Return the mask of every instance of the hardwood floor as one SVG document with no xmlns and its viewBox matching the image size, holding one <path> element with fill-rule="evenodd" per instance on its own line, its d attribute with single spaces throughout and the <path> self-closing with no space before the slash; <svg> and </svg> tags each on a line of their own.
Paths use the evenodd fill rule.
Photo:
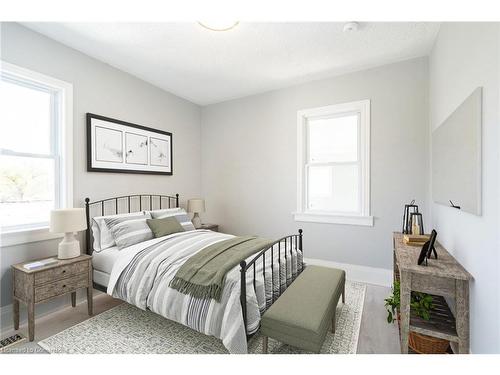
<svg viewBox="0 0 500 375">
<path fill-rule="evenodd" d="M 35 340 L 32 342 L 24 342 L 6 349 L 3 353 L 33 354 L 46 352 L 36 344 L 42 340 L 90 318 L 87 312 L 87 302 L 83 301 L 74 307 L 68 307 L 54 313 L 36 319 L 35 330 Z M 113 298 L 103 293 L 98 295 L 94 296 L 94 316 L 120 304 L 122 301 Z M 18 332 L 27 337 L 28 331 L 27 324 L 22 324 Z M 1 335 L 5 337 L 15 333 L 13 330 Z"/>
<path fill-rule="evenodd" d="M 390 288 L 367 284 L 367 288 L 363 312 L 357 353 L 360 354 L 400 354 L 399 334 L 398 329 L 396 324 L 387 324 L 387 313 L 384 304 L 384 299 L 390 295 Z"/>
<path fill-rule="evenodd" d="M 383 300 L 390 294 L 390 289 L 383 287 L 372 285 L 367 285 L 364 307 L 358 344 L 358 354 L 365 354 L 376 353 L 380 354 L 395 353 L 399 353 L 399 337 L 397 329 L 395 325 L 386 324 L 386 315 Z M 5 351 L 5 353 L 44 353 L 43 349 L 37 345 L 37 342 L 42 340 L 89 318 L 87 314 L 87 306 L 86 302 L 82 302 L 74 308 L 70 307 L 61 310 L 52 314 L 37 319 L 36 324 L 35 341 L 21 343 L 12 347 Z M 101 294 L 94 297 L 94 316 L 123 302 L 116 300 L 105 294 Z M 23 335 L 27 335 L 27 325 L 21 325 L 20 331 Z M 4 333 L 3 337 L 12 334 L 14 331 Z"/>
</svg>

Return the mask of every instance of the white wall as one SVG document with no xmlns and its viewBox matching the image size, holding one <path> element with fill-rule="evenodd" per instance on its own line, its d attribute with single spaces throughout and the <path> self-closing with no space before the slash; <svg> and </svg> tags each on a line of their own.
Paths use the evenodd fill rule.
<svg viewBox="0 0 500 375">
<path fill-rule="evenodd" d="M 132 193 L 181 193 L 181 201 L 200 195 L 200 107 L 151 85 L 17 24 L 9 23 L 2 23 L 1 36 L 1 59 L 8 62 L 72 83 L 74 92 L 74 207 L 82 207 L 84 198 L 89 196 L 94 200 L 107 197 Z M 90 112 L 168 131 L 173 132 L 173 149 L 174 175 L 170 176 L 86 172 L 86 134 L 85 115 Z M 11 264 L 35 258 L 57 254 L 57 240 L 0 248 L 1 307 L 10 304 L 11 278 L 9 268 Z"/>
<path fill-rule="evenodd" d="M 430 81 L 429 85 L 430 117 L 430 127 L 431 131 L 437 128 L 476 87 L 483 86 L 483 125 L 482 180 L 483 216 L 477 216 L 431 202 L 432 222 L 438 233 L 438 239 L 461 263 L 474 277 L 471 287 L 470 303 L 471 307 L 471 348 L 474 353 L 500 353 L 500 317 L 499 271 L 500 267 L 499 226 L 498 214 L 500 206 L 498 177 L 499 173 L 499 100 L 499 71 L 500 67 L 499 50 L 499 24 L 456 23 L 442 25 L 430 57 L 429 67 Z"/>
<path fill-rule="evenodd" d="M 392 231 L 400 230 L 403 204 L 413 199 L 423 205 L 427 189 L 428 112 L 427 59 L 421 58 L 244 98 L 202 108 L 202 194 L 206 200 L 207 210 L 203 220 L 218 223 L 225 232 L 239 234 L 256 234 L 273 238 L 295 232 L 299 227 L 304 229 L 305 257 L 387 269 L 392 268 Z M 375 227 L 293 222 L 292 213 L 296 208 L 296 118 L 298 110 L 358 100 L 371 99 L 371 211 L 375 218 Z"/>
</svg>

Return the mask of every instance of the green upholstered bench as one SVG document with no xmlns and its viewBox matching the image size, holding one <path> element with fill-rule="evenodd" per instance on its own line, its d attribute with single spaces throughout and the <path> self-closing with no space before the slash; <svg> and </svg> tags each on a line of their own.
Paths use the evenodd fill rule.
<svg viewBox="0 0 500 375">
<path fill-rule="evenodd" d="M 333 332 L 335 332 L 335 312 L 340 297 L 342 294 L 342 302 L 345 303 L 345 271 L 337 269 L 309 265 L 264 314 L 261 320 L 261 333 L 263 337 L 263 353 L 267 353 L 268 336 L 284 343 L 309 351 L 319 353 L 331 323 Z"/>
</svg>

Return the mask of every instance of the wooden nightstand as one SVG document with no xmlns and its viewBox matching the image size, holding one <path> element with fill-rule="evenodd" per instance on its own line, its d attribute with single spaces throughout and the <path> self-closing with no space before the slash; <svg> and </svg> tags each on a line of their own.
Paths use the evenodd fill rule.
<svg viewBox="0 0 500 375">
<path fill-rule="evenodd" d="M 61 260 L 54 264 L 34 270 L 28 270 L 23 267 L 24 264 L 34 262 L 32 261 L 12 265 L 13 289 L 13 310 L 14 326 L 15 330 L 19 330 L 19 302 L 23 302 L 27 305 L 28 313 L 28 319 L 29 341 L 34 341 L 34 308 L 35 304 L 44 302 L 55 297 L 71 293 L 71 303 L 74 308 L 76 304 L 76 290 L 87 287 L 88 314 L 93 315 L 92 278 L 92 266 L 91 261 L 92 257 L 88 255 L 82 255 L 76 258 Z"/>
<path fill-rule="evenodd" d="M 199 229 L 204 229 L 211 230 L 217 232 L 218 232 L 218 224 L 213 224 L 205 223 L 204 225 L 203 223 Z"/>
</svg>

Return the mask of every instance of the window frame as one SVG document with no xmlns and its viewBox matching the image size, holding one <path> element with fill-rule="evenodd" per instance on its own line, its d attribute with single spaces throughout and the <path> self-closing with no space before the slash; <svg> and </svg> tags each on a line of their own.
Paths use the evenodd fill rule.
<svg viewBox="0 0 500 375">
<path fill-rule="evenodd" d="M 370 214 L 370 108 L 370 100 L 357 101 L 301 110 L 297 111 L 297 209 L 294 213 L 295 221 L 356 225 L 373 226 L 373 218 Z M 308 120 L 315 118 L 331 118 L 354 114 L 359 115 L 358 126 L 358 162 L 336 162 L 316 163 L 323 165 L 359 164 L 360 168 L 359 186 L 360 190 L 360 209 L 359 213 L 350 213 L 315 210 L 309 210 L 307 201 L 308 181 L 307 169 L 311 164 L 308 159 L 309 137 Z"/>
<path fill-rule="evenodd" d="M 54 160 L 55 166 L 54 178 L 56 179 L 54 186 L 55 192 L 56 207 L 61 208 L 73 207 L 73 85 L 69 83 L 19 66 L 0 60 L 0 75 L 8 81 L 31 88 L 54 93 L 52 97 L 53 115 L 51 127 L 51 149 L 48 154 L 33 154 L 25 152 L 9 152 L 1 152 L 6 155 L 26 157 L 49 158 Z M 43 223 L 33 223 L 1 228 L 0 247 L 10 246 L 62 237 L 65 234 L 49 233 L 49 222 Z"/>
</svg>

